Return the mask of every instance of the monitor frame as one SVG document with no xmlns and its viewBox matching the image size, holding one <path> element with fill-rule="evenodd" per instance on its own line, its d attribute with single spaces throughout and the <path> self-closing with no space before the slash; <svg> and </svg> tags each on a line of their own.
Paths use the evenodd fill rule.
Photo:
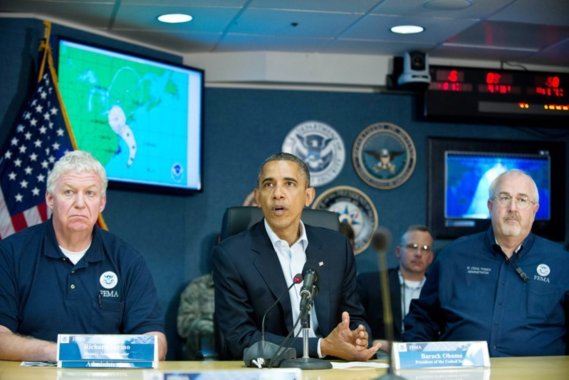
<svg viewBox="0 0 569 380">
<path fill-rule="evenodd" d="M 518 154 L 538 155 L 548 151 L 551 164 L 550 203 L 551 212 L 549 220 L 535 220 L 532 231 L 541 236 L 556 241 L 564 241 L 565 237 L 565 159 L 565 144 L 561 142 L 549 141 L 528 141 L 438 138 L 428 138 L 428 203 L 427 208 L 428 222 L 435 238 L 444 239 L 453 239 L 468 234 L 486 230 L 491 224 L 490 219 L 479 219 L 469 218 L 459 219 L 465 223 L 456 223 L 456 219 L 448 220 L 445 215 L 446 191 L 446 166 L 445 153 L 458 151 L 462 152 L 499 155 Z"/>
</svg>

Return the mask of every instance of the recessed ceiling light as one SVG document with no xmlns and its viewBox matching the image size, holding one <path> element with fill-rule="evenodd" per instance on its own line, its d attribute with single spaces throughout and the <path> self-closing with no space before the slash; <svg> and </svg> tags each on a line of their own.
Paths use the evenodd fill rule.
<svg viewBox="0 0 569 380">
<path fill-rule="evenodd" d="M 420 26 L 416 25 L 399 25 L 391 28 L 391 32 L 399 34 L 415 34 L 420 33 L 424 31 L 424 28 Z"/>
<path fill-rule="evenodd" d="M 187 14 L 174 13 L 172 14 L 165 14 L 158 16 L 158 20 L 161 22 L 166 23 L 182 23 L 191 21 L 193 17 L 192 16 Z"/>
<path fill-rule="evenodd" d="M 472 5 L 472 0 L 427 0 L 423 5 L 425 8 L 439 10 L 456 10 L 468 8 Z"/>
</svg>

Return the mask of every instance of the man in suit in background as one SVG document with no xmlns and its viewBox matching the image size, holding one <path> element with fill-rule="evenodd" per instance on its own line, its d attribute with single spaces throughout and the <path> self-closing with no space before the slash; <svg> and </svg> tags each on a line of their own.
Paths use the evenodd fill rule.
<svg viewBox="0 0 569 380">
<path fill-rule="evenodd" d="M 394 337 L 396 341 L 400 340 L 403 330 L 403 320 L 408 311 L 412 299 L 418 298 L 426 279 L 425 274 L 433 259 L 433 253 L 432 249 L 433 239 L 428 227 L 421 225 L 411 225 L 402 236 L 399 244 L 394 251 L 400 266 L 388 270 L 390 294 L 394 328 Z M 379 271 L 360 273 L 357 280 L 360 299 L 366 311 L 366 321 L 370 324 L 373 340 L 382 340 L 386 338 L 386 334 L 384 326 L 383 308 Z M 388 347 L 384 342 L 382 349 Z"/>
<path fill-rule="evenodd" d="M 276 344 L 281 344 L 298 318 L 301 284 L 293 285 L 287 294 L 287 288 L 297 273 L 301 273 L 306 262 L 317 264 L 319 292 L 311 310 L 311 329 L 309 341 L 309 353 L 311 357 L 334 357 L 350 360 L 369 360 L 380 346 L 368 347 L 368 329 L 364 319 L 364 310 L 357 298 L 355 261 L 350 243 L 341 233 L 332 230 L 305 225 L 301 220 L 303 208 L 309 206 L 315 197 L 315 189 L 310 186 L 310 175 L 306 164 L 296 156 L 286 153 L 278 153 L 268 158 L 261 167 L 255 192 L 256 201 L 262 209 L 265 218 L 248 230 L 224 240 L 215 248 L 213 260 L 214 272 L 216 321 L 234 358 L 242 358 L 244 350 L 255 343 L 261 341 L 261 322 L 266 311 L 282 296 L 277 306 L 271 309 L 265 320 L 265 339 Z M 296 349 L 297 355 L 302 355 L 302 338 L 294 338 L 291 345 Z M 294 334 L 299 332 L 301 326 L 295 325 Z"/>
</svg>

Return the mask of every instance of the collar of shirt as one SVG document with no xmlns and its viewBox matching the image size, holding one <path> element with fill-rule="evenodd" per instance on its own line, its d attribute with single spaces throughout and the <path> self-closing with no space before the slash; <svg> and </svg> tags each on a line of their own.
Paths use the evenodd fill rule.
<svg viewBox="0 0 569 380">
<path fill-rule="evenodd" d="M 275 232 L 272 229 L 265 218 L 264 220 L 264 225 L 267 233 L 276 251 L 278 251 L 277 247 L 284 245 L 289 248 L 288 242 L 284 240 L 279 238 Z M 296 244 L 300 244 L 304 252 L 308 245 L 308 241 L 305 228 L 303 223 L 304 222 L 300 221 L 300 237 L 290 248 Z"/>
<path fill-rule="evenodd" d="M 407 289 L 414 290 L 421 290 L 426 280 L 426 276 L 423 277 L 421 281 L 416 281 L 408 280 L 404 278 L 400 271 L 399 270 L 399 274 L 400 284 L 403 286 Z"/>
<path fill-rule="evenodd" d="M 90 247 L 92 243 L 89 243 L 89 246 L 83 250 L 79 251 L 73 251 L 66 249 L 61 246 L 59 246 L 60 249 L 67 258 L 75 265 L 81 260 Z"/>
<path fill-rule="evenodd" d="M 51 218 L 43 224 L 47 230 L 45 241 L 47 245 L 44 245 L 43 254 L 48 257 L 56 259 L 60 259 L 65 256 L 59 248 L 59 244 L 56 239 L 55 232 Z M 100 240 L 99 233 L 100 235 L 99 227 L 95 225 L 93 231 L 91 243 L 84 256 L 85 260 L 83 260 L 84 265 L 87 265 L 86 262 L 98 262 L 102 260 L 104 255 Z"/>
<path fill-rule="evenodd" d="M 489 246 L 490 250 L 494 256 L 498 255 L 501 256 L 505 256 L 505 255 L 501 247 L 498 243 L 491 226 L 486 233 L 486 242 Z M 519 258 L 525 255 L 526 252 L 530 250 L 534 240 L 535 239 L 532 233 L 530 232 L 518 247 L 514 250 L 514 254 Z"/>
<path fill-rule="evenodd" d="M 492 250 L 494 253 L 498 253 L 502 255 L 505 259 L 507 261 L 513 260 L 517 260 L 524 245 L 523 241 L 514 251 L 511 257 L 508 257 L 504 252 L 502 248 L 499 244 L 497 240 L 495 239 L 494 243 L 492 246 Z"/>
<path fill-rule="evenodd" d="M 306 249 L 308 245 L 308 241 L 305 230 L 304 224 L 300 222 L 300 238 L 290 246 L 287 241 L 279 238 L 269 225 L 265 219 L 264 223 L 267 233 L 279 260 L 286 283 L 288 284 L 292 283 L 293 279 L 296 274 L 301 273 L 306 262 Z M 293 287 L 291 291 L 295 289 L 298 287 Z"/>
<path fill-rule="evenodd" d="M 495 249 L 496 250 L 502 253 L 503 253 L 503 249 L 502 248 L 496 239 L 495 242 L 493 246 Z M 521 250 L 523 246 L 523 242 L 517 247 L 516 247 L 513 253 L 516 254 Z"/>
</svg>

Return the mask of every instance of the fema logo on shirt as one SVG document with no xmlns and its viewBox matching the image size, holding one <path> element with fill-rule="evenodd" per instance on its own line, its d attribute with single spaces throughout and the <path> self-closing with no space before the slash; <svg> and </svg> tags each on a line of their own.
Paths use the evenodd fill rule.
<svg viewBox="0 0 569 380">
<path fill-rule="evenodd" d="M 550 279 L 548 277 L 551 272 L 551 271 L 550 267 L 546 264 L 539 264 L 536 269 L 537 275 L 534 275 L 534 280 L 543 282 L 548 283 L 550 283 Z"/>
<path fill-rule="evenodd" d="M 311 178 L 311 186 L 315 187 L 327 184 L 335 179 L 339 174 L 345 162 L 345 149 L 343 141 L 340 135 L 331 127 L 324 123 L 316 121 L 308 121 L 300 124 L 295 127 L 289 132 L 284 141 L 282 147 L 283 152 L 290 153 L 302 159 L 308 166 Z"/>
<path fill-rule="evenodd" d="M 115 287 L 118 283 L 118 275 L 111 271 L 108 271 L 103 273 L 100 277 L 99 281 L 101 286 L 106 289 L 111 289 Z"/>
<path fill-rule="evenodd" d="M 539 264 L 537 267 L 537 272 L 540 276 L 545 277 L 549 275 L 550 273 L 550 269 L 548 265 L 544 264 Z"/>
</svg>

